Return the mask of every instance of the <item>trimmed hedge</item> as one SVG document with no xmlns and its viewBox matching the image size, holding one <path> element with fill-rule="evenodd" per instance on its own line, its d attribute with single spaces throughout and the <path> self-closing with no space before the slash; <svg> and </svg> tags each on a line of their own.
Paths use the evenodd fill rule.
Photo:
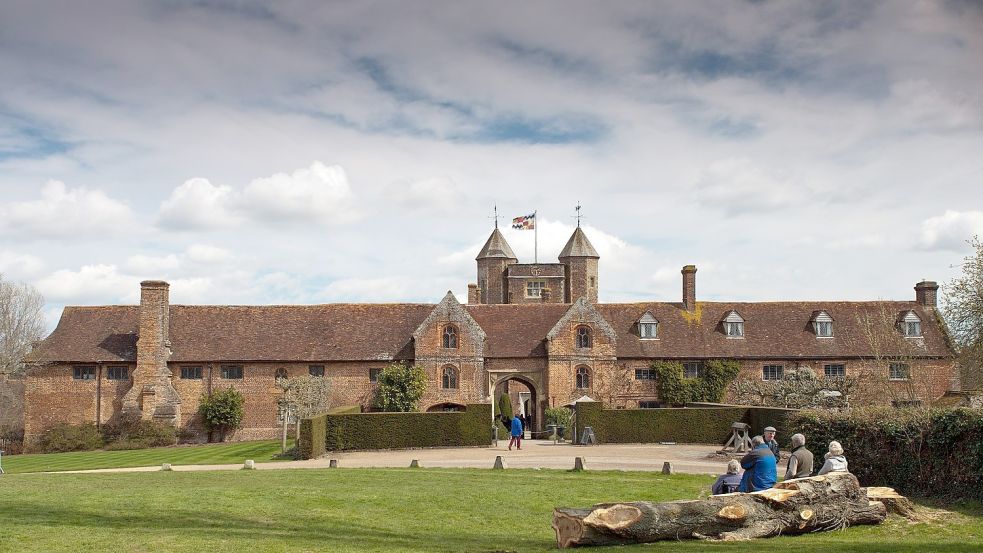
<svg viewBox="0 0 983 553">
<path fill-rule="evenodd" d="M 850 469 L 864 485 L 893 487 L 906 495 L 980 499 L 983 495 L 983 411 L 963 408 L 930 410 L 916 409 L 869 408 L 842 413 L 818 411 L 801 411 L 791 418 L 791 428 L 807 436 L 807 444 L 820 462 L 830 440 L 837 440 L 843 445 Z"/>
<path fill-rule="evenodd" d="M 578 434 L 587 426 L 592 427 L 598 443 L 652 443 L 665 442 L 715 444 L 723 445 L 731 435 L 731 426 L 735 421 L 751 424 L 752 435 L 760 432 L 765 426 L 772 425 L 779 429 L 779 440 L 787 441 L 792 432 L 783 432 L 788 427 L 786 420 L 793 410 L 742 406 L 697 407 L 646 409 L 604 409 L 602 402 L 581 402 L 576 405 L 576 423 Z"/>
<path fill-rule="evenodd" d="M 397 449 L 432 447 L 475 446 L 489 444 L 491 435 L 491 406 L 487 404 L 471 404 L 464 412 L 402 413 L 390 412 L 380 413 L 328 414 L 302 421 L 299 443 L 299 455 L 305 459 L 319 457 L 327 451 L 352 450 Z"/>
</svg>

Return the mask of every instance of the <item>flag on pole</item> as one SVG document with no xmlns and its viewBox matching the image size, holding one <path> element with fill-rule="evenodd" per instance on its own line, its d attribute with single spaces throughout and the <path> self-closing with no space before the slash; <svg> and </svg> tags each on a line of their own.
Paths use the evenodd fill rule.
<svg viewBox="0 0 983 553">
<path fill-rule="evenodd" d="M 512 220 L 512 228 L 522 230 L 535 230 L 536 214 L 534 213 L 529 215 L 517 217 Z"/>
</svg>

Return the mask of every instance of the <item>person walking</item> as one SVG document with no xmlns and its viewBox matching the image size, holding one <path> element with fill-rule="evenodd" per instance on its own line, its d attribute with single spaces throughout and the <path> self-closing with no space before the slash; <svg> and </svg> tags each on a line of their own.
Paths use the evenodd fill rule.
<svg viewBox="0 0 983 553">
<path fill-rule="evenodd" d="M 805 448 L 805 436 L 800 433 L 792 435 L 791 440 L 792 449 L 784 478 L 785 480 L 808 477 L 813 473 L 814 457 L 812 452 Z"/>
<path fill-rule="evenodd" d="M 777 461 L 780 460 L 780 448 L 775 438 L 777 431 L 774 426 L 769 426 L 763 429 L 763 438 Z"/>
<path fill-rule="evenodd" d="M 772 488 L 777 480 L 777 460 L 761 435 L 752 438 L 752 450 L 742 458 L 740 464 L 745 470 L 740 485 L 739 492 L 750 492 Z"/>
<path fill-rule="evenodd" d="M 521 417 L 517 413 L 513 418 L 511 422 L 511 437 L 508 448 L 510 450 L 512 449 L 512 445 L 515 444 L 517 449 L 521 449 L 521 441 L 523 434 L 523 425 Z"/>
<path fill-rule="evenodd" d="M 824 457 L 825 461 L 824 465 L 820 468 L 818 474 L 823 475 L 832 472 L 848 472 L 848 463 L 844 455 L 844 450 L 842 446 L 839 442 L 834 440 L 830 442 L 828 450 Z"/>
<path fill-rule="evenodd" d="M 737 492 L 740 486 L 742 476 L 740 463 L 735 458 L 728 462 L 726 474 L 720 475 L 711 488 L 712 494 L 716 495 Z"/>
</svg>

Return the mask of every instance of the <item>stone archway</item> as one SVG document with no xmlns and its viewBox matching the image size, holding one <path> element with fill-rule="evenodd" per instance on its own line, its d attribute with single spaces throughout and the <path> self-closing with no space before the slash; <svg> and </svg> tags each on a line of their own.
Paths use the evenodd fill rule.
<svg viewBox="0 0 983 553">
<path fill-rule="evenodd" d="M 547 399 L 542 382 L 542 373 L 537 371 L 528 373 L 506 372 L 489 372 L 489 395 L 493 405 L 495 405 L 500 391 L 510 382 L 516 382 L 522 384 L 528 391 L 529 397 L 525 404 L 519 407 L 532 414 L 532 421 L 527 430 L 535 432 L 542 430 L 544 422 L 545 410 L 547 406 Z"/>
</svg>

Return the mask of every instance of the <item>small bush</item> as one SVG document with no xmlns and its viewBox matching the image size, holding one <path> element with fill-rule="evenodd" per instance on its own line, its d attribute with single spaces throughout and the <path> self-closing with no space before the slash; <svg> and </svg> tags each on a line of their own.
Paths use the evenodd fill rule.
<svg viewBox="0 0 983 553">
<path fill-rule="evenodd" d="M 2 449 L 5 455 L 15 455 L 23 453 L 23 438 L 24 436 L 23 429 L 4 426 L 0 426 L 0 449 Z"/>
<path fill-rule="evenodd" d="M 174 427 L 151 420 L 146 420 L 131 416 L 122 416 L 116 423 L 105 425 L 102 430 L 104 440 L 107 444 L 106 449 L 114 450 L 129 449 L 139 449 L 174 445 L 177 441 L 177 434 Z"/>
<path fill-rule="evenodd" d="M 102 435 L 94 423 L 85 423 L 78 425 L 73 425 L 65 423 L 61 423 L 48 430 L 42 435 L 38 447 L 42 453 L 50 453 L 94 450 L 103 447 L 104 443 Z"/>
<path fill-rule="evenodd" d="M 206 430 L 220 432 L 220 441 L 224 441 L 226 433 L 237 428 L 241 425 L 244 414 L 243 407 L 245 400 L 240 392 L 231 387 L 226 389 L 218 390 L 209 395 L 204 395 L 201 399 L 199 406 L 199 413 Z"/>
<path fill-rule="evenodd" d="M 384 412 L 409 412 L 416 411 L 427 385 L 427 378 L 426 371 L 421 367 L 408 365 L 397 361 L 385 367 L 379 375 L 376 406 Z"/>
</svg>

